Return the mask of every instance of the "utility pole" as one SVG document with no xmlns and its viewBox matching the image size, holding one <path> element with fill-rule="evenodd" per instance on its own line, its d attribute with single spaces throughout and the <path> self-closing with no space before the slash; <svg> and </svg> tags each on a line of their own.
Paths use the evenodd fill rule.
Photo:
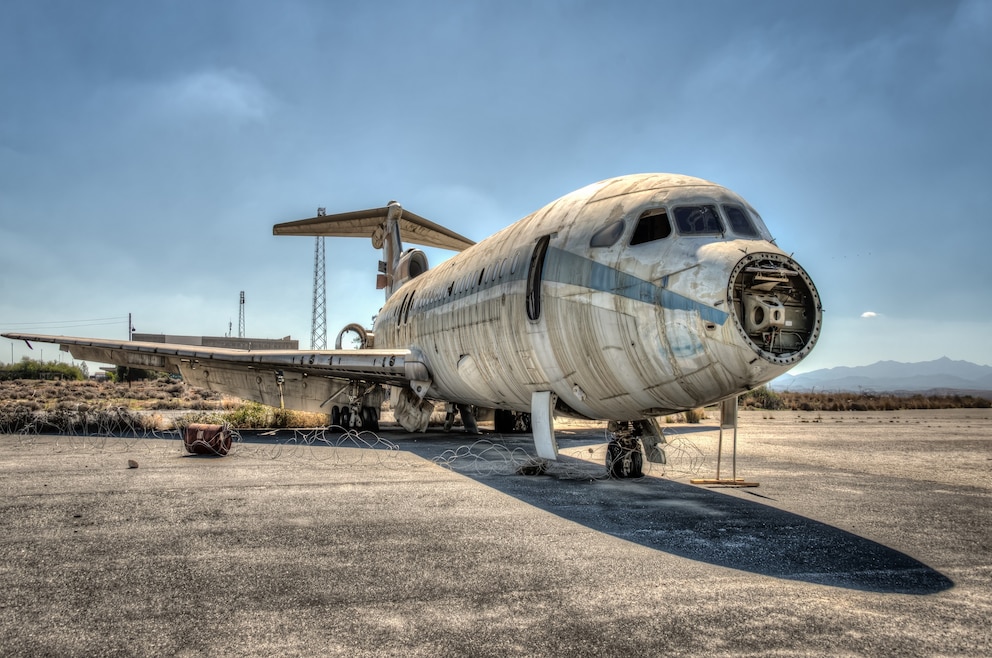
<svg viewBox="0 0 992 658">
<path fill-rule="evenodd" d="M 245 338 L 245 295 L 243 290 L 240 293 L 239 325 L 239 331 L 238 338 Z"/>
<path fill-rule="evenodd" d="M 326 316 L 326 274 L 324 236 L 316 236 L 315 241 L 313 285 L 312 315 L 311 350 L 325 350 L 327 345 Z M 325 208 L 318 208 L 317 216 L 326 216 Z"/>
</svg>

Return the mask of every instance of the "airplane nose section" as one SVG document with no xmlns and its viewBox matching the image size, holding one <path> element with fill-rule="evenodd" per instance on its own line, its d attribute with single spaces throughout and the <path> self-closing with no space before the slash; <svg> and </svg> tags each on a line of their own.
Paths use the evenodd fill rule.
<svg viewBox="0 0 992 658">
<path fill-rule="evenodd" d="M 795 260 L 781 253 L 749 253 L 737 263 L 730 275 L 727 300 L 733 311 L 733 320 L 739 333 L 759 357 L 772 364 L 787 366 L 795 365 L 811 351 L 819 336 L 822 322 L 822 307 L 818 293 L 809 275 Z"/>
</svg>

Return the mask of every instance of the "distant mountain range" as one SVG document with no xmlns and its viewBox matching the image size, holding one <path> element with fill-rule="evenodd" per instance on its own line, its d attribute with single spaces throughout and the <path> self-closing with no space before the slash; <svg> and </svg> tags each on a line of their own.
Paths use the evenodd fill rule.
<svg viewBox="0 0 992 658">
<path fill-rule="evenodd" d="M 796 375 L 785 374 L 772 381 L 768 387 L 778 391 L 805 392 L 813 391 L 834 392 L 888 392 L 892 393 L 945 392 L 992 392 L 992 367 L 979 365 L 966 361 L 952 360 L 945 357 L 933 361 L 910 363 L 890 361 L 881 361 L 868 366 L 827 368 Z"/>
</svg>

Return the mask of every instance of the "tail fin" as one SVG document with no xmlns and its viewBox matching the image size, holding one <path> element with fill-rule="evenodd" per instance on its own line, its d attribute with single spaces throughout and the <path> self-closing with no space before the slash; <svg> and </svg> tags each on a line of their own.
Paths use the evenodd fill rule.
<svg viewBox="0 0 992 658">
<path fill-rule="evenodd" d="M 370 237 L 374 247 L 383 250 L 383 262 L 380 267 L 387 299 L 398 286 L 398 270 L 403 253 L 403 236 L 409 243 L 455 251 L 461 251 L 473 245 L 473 241 L 402 208 L 399 203 L 392 201 L 385 207 L 316 217 L 277 224 L 273 228 L 273 235 L 326 236 L 341 237 Z"/>
</svg>

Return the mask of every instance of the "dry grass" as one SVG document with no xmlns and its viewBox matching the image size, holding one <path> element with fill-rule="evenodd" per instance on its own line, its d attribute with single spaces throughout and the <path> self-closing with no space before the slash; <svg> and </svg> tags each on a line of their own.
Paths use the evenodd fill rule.
<svg viewBox="0 0 992 658">
<path fill-rule="evenodd" d="M 0 409 L 25 406 L 37 411 L 73 407 L 80 405 L 124 407 L 136 411 L 163 410 L 214 410 L 222 408 L 223 400 L 221 395 L 207 390 L 190 387 L 177 380 L 165 378 L 156 380 L 121 383 L 86 381 L 15 380 L 0 382 Z"/>
<path fill-rule="evenodd" d="M 180 381 L 163 378 L 155 380 L 121 383 L 86 381 L 18 380 L 0 381 L 0 433 L 14 433 L 29 428 L 48 428 L 52 431 L 64 433 L 125 430 L 125 428 L 168 429 L 175 423 L 156 411 L 188 411 L 201 415 L 223 412 L 225 401 L 219 394 L 187 386 Z"/>
</svg>

